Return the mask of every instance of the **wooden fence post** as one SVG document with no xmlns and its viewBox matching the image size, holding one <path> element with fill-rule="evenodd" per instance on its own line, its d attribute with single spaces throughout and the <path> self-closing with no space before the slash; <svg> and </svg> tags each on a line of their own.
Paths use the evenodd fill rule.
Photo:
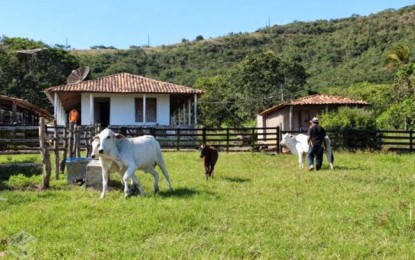
<svg viewBox="0 0 415 260">
<path fill-rule="evenodd" d="M 205 144 L 206 144 L 207 140 L 206 131 L 206 127 L 203 127 L 202 130 L 202 143 Z"/>
<path fill-rule="evenodd" d="M 51 171 L 51 167 L 50 156 L 49 151 L 46 144 L 45 121 L 43 117 L 40 117 L 39 124 L 39 137 L 40 151 L 42 156 L 43 164 L 43 176 L 42 185 L 41 189 L 45 189 L 49 187 Z"/>
<path fill-rule="evenodd" d="M 68 134 L 68 129 L 66 124 L 63 131 L 64 148 L 63 151 L 63 157 L 60 164 L 60 170 L 63 175 L 66 165 L 66 161 L 68 150 L 69 145 Z"/>
<path fill-rule="evenodd" d="M 281 152 L 280 147 L 280 136 L 281 136 L 280 132 L 280 128 L 278 125 L 276 128 L 276 146 L 277 154 L 279 154 Z"/>
<path fill-rule="evenodd" d="M 176 133 L 176 148 L 178 152 L 180 149 L 180 128 L 177 128 Z"/>
<path fill-rule="evenodd" d="M 54 127 L 54 146 L 55 164 L 55 179 L 58 180 L 59 178 L 59 141 L 59 134 L 57 125 L 57 121 L 55 120 L 53 121 Z"/>
<path fill-rule="evenodd" d="M 80 148 L 81 131 L 81 127 L 78 125 L 76 125 L 75 128 L 76 128 L 75 133 L 75 154 L 76 158 L 80 158 L 81 157 Z"/>
<path fill-rule="evenodd" d="M 68 144 L 68 150 L 69 154 L 68 152 L 70 158 L 73 158 L 74 156 L 73 144 L 74 139 L 73 134 L 74 136 L 74 125 L 70 124 L 69 123 Z"/>
<path fill-rule="evenodd" d="M 230 134 L 229 128 L 227 128 L 226 131 L 226 150 L 227 154 L 229 152 L 229 148 Z"/>
<path fill-rule="evenodd" d="M 255 128 L 252 128 L 250 142 L 251 147 L 251 151 L 254 152 L 255 148 L 255 140 L 256 142 L 255 133 Z"/>
</svg>

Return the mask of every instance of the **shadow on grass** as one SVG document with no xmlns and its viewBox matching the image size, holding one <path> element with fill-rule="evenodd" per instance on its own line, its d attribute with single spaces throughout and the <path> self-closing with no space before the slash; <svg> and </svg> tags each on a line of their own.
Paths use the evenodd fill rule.
<svg viewBox="0 0 415 260">
<path fill-rule="evenodd" d="M 241 183 L 249 182 L 252 180 L 247 178 L 231 177 L 222 177 L 220 178 L 230 182 Z"/>
<path fill-rule="evenodd" d="M 334 171 L 339 170 L 345 171 L 358 170 L 363 170 L 365 169 L 361 166 L 348 166 L 338 165 L 334 165 Z M 323 170 L 331 171 L 331 170 L 328 166 L 327 168 L 323 168 Z"/>
<path fill-rule="evenodd" d="M 185 188 L 179 188 L 172 191 L 160 191 L 159 194 L 160 196 L 165 197 L 177 197 L 186 198 L 201 194 L 200 193 L 200 192 L 193 189 Z"/>
</svg>

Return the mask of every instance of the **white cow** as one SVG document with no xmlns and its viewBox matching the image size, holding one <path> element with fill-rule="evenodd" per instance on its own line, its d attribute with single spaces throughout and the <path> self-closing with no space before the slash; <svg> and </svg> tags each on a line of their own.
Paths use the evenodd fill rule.
<svg viewBox="0 0 415 260">
<path fill-rule="evenodd" d="M 282 136 L 282 140 L 280 144 L 285 146 L 290 150 L 292 154 L 294 154 L 298 155 L 299 161 L 299 166 L 300 168 L 304 168 L 304 159 L 305 155 L 307 155 L 310 148 L 309 144 L 308 143 L 308 136 L 304 134 L 292 135 L 288 133 L 287 133 Z M 333 169 L 334 158 L 331 147 L 331 143 L 329 137 L 325 136 L 326 147 L 325 152 L 326 150 L 327 159 L 330 165 L 330 168 Z"/>
<path fill-rule="evenodd" d="M 121 162 L 114 162 L 109 170 L 109 174 L 117 172 L 120 174 L 121 180 L 121 182 L 124 186 L 123 177 L 123 176 L 125 172 L 127 169 L 127 167 L 123 166 Z M 95 136 L 91 144 L 92 148 L 91 154 L 91 158 L 95 159 L 97 156 L 99 159 L 99 154 L 98 150 L 100 143 L 99 137 L 97 136 Z M 133 184 L 137 184 L 136 183 L 133 178 Z"/>
<path fill-rule="evenodd" d="M 135 184 L 136 184 L 141 195 L 145 195 L 138 178 L 135 175 L 135 171 L 138 169 L 152 174 L 154 178 L 154 191 L 158 193 L 159 189 L 158 185 L 159 179 L 159 175 L 155 169 L 155 165 L 158 165 L 161 169 L 171 191 L 173 190 L 163 157 L 162 157 L 160 145 L 156 139 L 152 136 L 148 135 L 132 138 L 127 138 L 121 134 L 117 134 L 107 128 L 98 134 L 96 138 L 99 138 L 100 144 L 98 148 L 99 157 L 102 169 L 103 181 L 103 188 L 101 198 L 105 197 L 107 186 L 107 179 L 109 171 L 114 163 L 117 164 L 120 169 L 124 167 L 127 169 L 123 175 L 124 189 L 125 197 L 129 196 L 128 180 L 132 177 Z"/>
</svg>

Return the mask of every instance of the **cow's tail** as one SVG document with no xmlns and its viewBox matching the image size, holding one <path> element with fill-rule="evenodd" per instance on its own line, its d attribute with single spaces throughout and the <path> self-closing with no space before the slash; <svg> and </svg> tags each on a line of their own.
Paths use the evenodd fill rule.
<svg viewBox="0 0 415 260">
<path fill-rule="evenodd" d="M 173 187 L 172 187 L 168 172 L 163 158 L 161 152 L 159 152 L 157 164 L 160 168 L 161 169 L 164 176 L 169 186 L 169 190 L 172 191 L 173 191 Z"/>
<path fill-rule="evenodd" d="M 327 158 L 329 162 L 331 170 L 335 169 L 334 168 L 334 156 L 331 146 L 331 142 L 328 136 L 325 136 L 325 142 L 326 148 L 328 155 L 327 153 Z"/>
</svg>

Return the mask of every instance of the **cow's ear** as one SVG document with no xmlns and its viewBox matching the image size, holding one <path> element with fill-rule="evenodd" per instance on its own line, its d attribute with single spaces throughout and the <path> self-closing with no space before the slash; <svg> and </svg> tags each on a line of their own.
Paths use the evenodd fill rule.
<svg viewBox="0 0 415 260">
<path fill-rule="evenodd" d="M 116 139 L 125 139 L 126 137 L 124 135 L 120 134 L 115 134 Z"/>
<path fill-rule="evenodd" d="M 93 138 L 93 140 L 100 140 L 99 135 L 95 135 Z"/>
</svg>

